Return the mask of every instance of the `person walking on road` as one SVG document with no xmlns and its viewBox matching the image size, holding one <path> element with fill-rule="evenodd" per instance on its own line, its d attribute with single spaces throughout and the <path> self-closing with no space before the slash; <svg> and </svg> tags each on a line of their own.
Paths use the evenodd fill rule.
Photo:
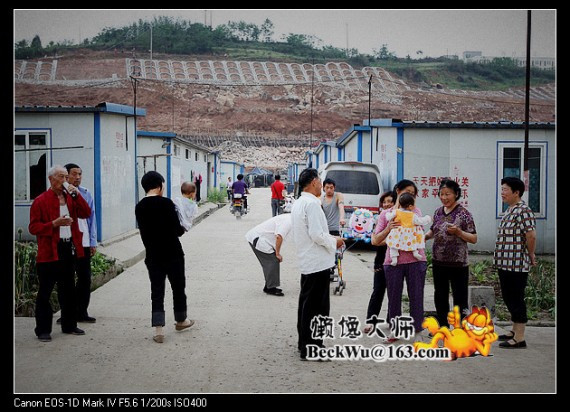
<svg viewBox="0 0 570 412">
<path fill-rule="evenodd" d="M 461 190 L 457 182 L 450 179 L 443 179 L 439 187 L 439 196 L 442 206 L 435 211 L 432 226 L 426 234 L 426 241 L 433 238 L 432 255 L 432 260 L 434 291 L 434 300 L 439 325 L 449 327 L 448 320 L 448 315 L 450 311 L 449 300 L 449 289 L 450 283 L 453 297 L 453 306 L 459 306 L 461 318 L 465 316 L 468 309 L 468 288 L 469 276 L 468 243 L 475 244 L 478 240 L 474 221 L 470 212 L 460 204 Z"/>
<path fill-rule="evenodd" d="M 84 255 L 84 249 L 82 245 L 82 236 L 78 223 L 78 218 L 88 219 L 91 215 L 91 209 L 77 188 L 66 181 L 68 173 L 62 165 L 56 165 L 48 170 L 48 179 L 51 187 L 34 199 L 30 211 L 29 232 L 37 237 L 38 252 L 36 258 L 36 263 L 39 286 L 36 301 L 35 317 L 36 321 L 35 334 L 41 342 L 51 342 L 53 315 L 50 299 L 52 292 L 57 282 L 58 298 L 61 308 L 61 328 L 63 333 L 84 336 L 85 332 L 77 327 L 77 323 L 74 286 L 75 268 L 75 256 L 81 259 Z"/>
<path fill-rule="evenodd" d="M 327 221 L 319 199 L 322 192 L 322 183 L 315 168 L 309 168 L 302 171 L 299 177 L 299 186 L 302 194 L 292 207 L 291 216 L 293 235 L 296 247 L 299 268 L 301 272 L 297 327 L 299 337 L 298 344 L 301 360 L 307 360 L 307 345 L 311 344 L 323 347 L 323 340 L 311 334 L 311 323 L 316 316 L 328 316 L 330 311 L 330 275 L 336 250 L 344 245 L 344 241 L 339 237 L 335 237 L 329 234 Z"/>
<path fill-rule="evenodd" d="M 77 312 L 77 322 L 95 323 L 96 319 L 88 315 L 88 307 L 90 302 L 91 290 L 91 258 L 96 253 L 97 241 L 97 233 L 95 209 L 95 205 L 93 197 L 89 190 L 82 186 L 82 171 L 81 167 L 73 163 L 69 163 L 64 166 L 68 172 L 68 182 L 72 185 L 76 187 L 88 204 L 91 210 L 91 215 L 86 219 L 79 218 L 78 221 L 79 228 L 82 233 L 82 245 L 84 253 L 82 257 L 77 257 L 76 262 L 76 272 L 77 280 L 75 286 L 75 293 Z"/>
<path fill-rule="evenodd" d="M 526 324 L 528 320 L 525 299 L 525 291 L 531 266 L 536 264 L 535 252 L 536 238 L 536 225 L 534 213 L 521 198 L 525 190 L 525 185 L 520 179 L 513 177 L 506 177 L 501 180 L 501 198 L 508 206 L 499 225 L 494 253 L 494 264 L 498 271 L 502 296 L 510 313 L 513 324 L 512 329 L 509 333 L 499 336 L 500 343 L 499 347 L 508 349 L 515 348 L 526 348 L 525 333 Z"/>
<path fill-rule="evenodd" d="M 282 213 L 282 208 L 284 205 L 285 197 L 287 192 L 286 192 L 284 184 L 280 181 L 280 175 L 275 175 L 275 182 L 271 184 L 270 189 L 271 187 L 271 199 L 272 217 Z"/>
<path fill-rule="evenodd" d="M 284 260 L 280 253 L 282 244 L 289 234 L 291 230 L 291 214 L 282 214 L 271 218 L 249 230 L 245 236 L 262 267 L 265 279 L 265 284 L 263 291 L 268 294 L 278 296 L 285 296 L 280 288 L 280 263 Z"/>
<path fill-rule="evenodd" d="M 149 171 L 141 178 L 141 184 L 147 195 L 135 206 L 135 213 L 139 228 L 141 237 L 146 250 L 145 264 L 148 270 L 151 287 L 151 299 L 152 303 L 151 318 L 151 323 L 155 330 L 154 341 L 162 344 L 164 340 L 165 312 L 164 308 L 165 282 L 167 276 L 170 283 L 173 295 L 174 317 L 176 321 L 175 330 L 180 331 L 192 326 L 195 321 L 187 319 L 187 304 L 185 290 L 184 255 L 179 239 L 185 231 L 181 225 L 173 201 L 163 196 L 164 190 L 164 178 L 157 171 Z"/>
<path fill-rule="evenodd" d="M 226 183 L 226 188 L 228 199 L 228 201 L 231 201 L 232 187 L 233 182 L 231 177 L 228 177 L 228 179 Z"/>
</svg>

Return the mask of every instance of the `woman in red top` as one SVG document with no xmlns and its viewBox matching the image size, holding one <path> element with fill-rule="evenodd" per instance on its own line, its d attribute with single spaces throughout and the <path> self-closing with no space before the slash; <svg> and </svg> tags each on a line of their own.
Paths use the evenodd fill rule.
<svg viewBox="0 0 570 412">
<path fill-rule="evenodd" d="M 63 166 L 55 165 L 48 172 L 48 178 L 50 182 L 50 188 L 37 197 L 32 204 L 30 212 L 29 232 L 37 237 L 38 249 L 36 260 L 39 287 L 36 303 L 36 324 L 35 333 L 42 342 L 51 342 L 51 336 L 53 313 L 49 300 L 54 286 L 58 283 L 58 297 L 61 308 L 61 325 L 63 333 L 78 335 L 83 335 L 84 331 L 78 328 L 75 316 L 74 289 L 74 256 L 83 257 L 82 236 L 78 224 L 77 218 L 88 218 L 91 214 L 91 209 L 80 193 L 74 186 L 70 185 L 64 190 L 68 172 Z"/>
</svg>

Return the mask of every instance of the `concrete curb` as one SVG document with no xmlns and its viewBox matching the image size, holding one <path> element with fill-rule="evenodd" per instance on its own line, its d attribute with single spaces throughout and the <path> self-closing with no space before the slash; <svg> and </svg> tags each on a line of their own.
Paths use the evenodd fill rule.
<svg viewBox="0 0 570 412">
<path fill-rule="evenodd" d="M 145 258 L 146 252 L 140 236 L 139 230 L 135 229 L 103 242 L 99 246 L 99 252 L 109 258 L 115 260 L 115 264 L 120 267 L 121 271 L 133 266 Z M 225 204 L 207 203 L 202 206 L 203 209 L 195 219 L 193 226 L 190 230 L 206 218 L 216 211 L 225 206 Z"/>
</svg>

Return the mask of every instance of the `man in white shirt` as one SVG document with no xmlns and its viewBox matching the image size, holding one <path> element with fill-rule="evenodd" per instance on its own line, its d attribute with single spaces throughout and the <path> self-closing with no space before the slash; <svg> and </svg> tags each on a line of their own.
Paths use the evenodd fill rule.
<svg viewBox="0 0 570 412">
<path fill-rule="evenodd" d="M 281 246 L 284 240 L 291 231 L 291 216 L 288 214 L 279 215 L 267 220 L 248 231 L 245 236 L 262 267 L 265 279 L 265 285 L 263 291 L 268 294 L 278 296 L 284 296 L 283 291 L 277 287 L 280 286 L 280 263 L 283 259 L 280 253 Z"/>
<path fill-rule="evenodd" d="M 297 250 L 298 262 L 301 273 L 301 290 L 300 290 L 297 327 L 299 335 L 298 347 L 301 355 L 301 360 L 306 360 L 307 354 L 307 345 L 311 344 L 323 347 L 323 339 L 313 339 L 311 331 L 311 322 L 317 315 L 328 316 L 330 311 L 330 293 L 329 289 L 331 268 L 337 248 L 345 244 L 342 239 L 329 234 L 327 220 L 322 208 L 320 198 L 322 191 L 322 183 L 316 169 L 309 168 L 302 171 L 299 177 L 299 186 L 302 194 L 292 207 L 291 216 L 293 235 Z"/>
</svg>

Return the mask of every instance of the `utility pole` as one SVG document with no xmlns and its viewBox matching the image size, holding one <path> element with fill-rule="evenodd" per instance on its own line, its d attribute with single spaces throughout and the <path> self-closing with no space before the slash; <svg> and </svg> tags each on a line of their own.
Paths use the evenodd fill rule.
<svg viewBox="0 0 570 412">
<path fill-rule="evenodd" d="M 313 99 L 314 81 L 314 73 L 315 69 L 314 58 L 313 56 L 312 63 L 312 67 L 311 88 L 311 92 L 310 113 L 310 144 L 309 146 L 311 151 L 312 149 L 312 142 L 313 122 L 313 105 L 314 97 Z"/>
<path fill-rule="evenodd" d="M 133 112 L 134 116 L 134 137 L 135 147 L 136 149 L 137 131 L 137 79 L 131 75 L 130 77 L 131 83 L 133 90 L 133 97 L 134 108 Z M 139 201 L 138 177 L 138 169 L 139 168 L 135 167 L 135 181 L 137 182 L 135 185 L 135 202 Z M 135 165 L 136 163 L 136 152 L 135 154 Z M 129 136 L 126 136 L 127 141 Z"/>
<path fill-rule="evenodd" d="M 372 80 L 372 76 L 371 74 L 368 83 L 369 93 L 368 111 L 368 124 L 370 128 L 371 132 L 372 131 L 371 126 L 371 88 Z"/>
<path fill-rule="evenodd" d="M 346 56 L 348 59 L 349 55 L 349 45 L 348 28 L 348 23 L 344 23 L 346 24 Z"/>
<path fill-rule="evenodd" d="M 150 29 L 150 60 L 152 60 L 153 46 L 153 27 L 151 22 Z"/>
<path fill-rule="evenodd" d="M 524 146 L 524 158 L 523 169 L 525 188 L 525 195 L 528 196 L 529 188 L 529 122 L 530 114 L 529 116 L 530 96 L 530 79 L 531 57 L 531 10 L 528 10 L 527 15 L 527 32 L 526 55 L 526 79 L 525 102 L 525 131 L 524 135 L 525 139 Z"/>
</svg>

